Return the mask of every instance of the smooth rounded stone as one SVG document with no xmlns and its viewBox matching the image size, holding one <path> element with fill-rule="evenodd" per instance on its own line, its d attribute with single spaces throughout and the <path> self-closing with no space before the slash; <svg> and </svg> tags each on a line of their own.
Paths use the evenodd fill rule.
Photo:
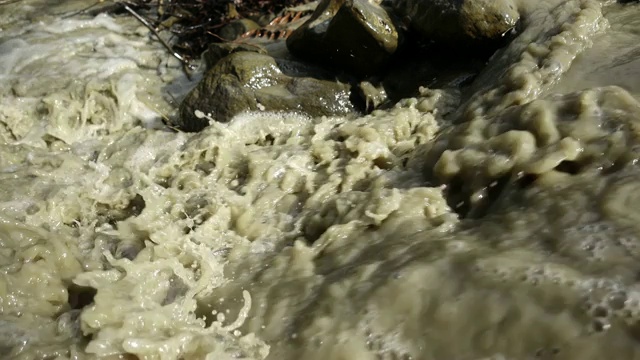
<svg viewBox="0 0 640 360">
<path fill-rule="evenodd" d="M 398 33 L 392 20 L 386 10 L 376 3 L 368 0 L 323 0 L 317 7 L 310 19 L 293 32 L 287 39 L 287 47 L 292 54 L 308 61 L 325 64 L 361 76 L 372 74 L 379 70 L 396 50 L 398 43 Z"/>
<path fill-rule="evenodd" d="M 474 42 L 499 39 L 515 27 L 520 17 L 519 13 L 513 0 L 398 0 L 393 3 L 394 10 L 409 23 L 410 28 L 427 39 L 451 43 L 460 42 Z"/>
<path fill-rule="evenodd" d="M 323 116 L 345 115 L 354 111 L 354 107 L 349 100 L 350 96 L 350 85 L 337 81 L 323 80 L 307 76 L 313 72 L 308 66 L 300 65 L 292 61 L 276 60 L 270 56 L 253 52 L 236 52 L 219 61 L 211 70 L 206 73 L 203 79 L 187 96 L 180 106 L 180 117 L 174 125 L 185 131 L 199 131 L 208 125 L 208 119 L 195 116 L 195 111 L 198 110 L 220 122 L 226 122 L 239 113 L 249 111 L 297 111 L 313 117 Z"/>
</svg>

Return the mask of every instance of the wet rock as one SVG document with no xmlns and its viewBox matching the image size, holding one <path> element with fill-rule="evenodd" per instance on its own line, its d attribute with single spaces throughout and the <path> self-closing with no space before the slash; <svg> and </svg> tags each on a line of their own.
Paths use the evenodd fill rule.
<svg viewBox="0 0 640 360">
<path fill-rule="evenodd" d="M 350 86 L 341 82 L 323 79 L 325 74 L 291 61 L 276 60 L 270 56 L 253 52 L 236 52 L 219 61 L 205 76 L 201 82 L 188 94 L 180 107 L 180 117 L 175 125 L 184 131 L 199 131 L 208 125 L 208 120 L 199 118 L 195 114 L 196 109 L 209 115 L 217 121 L 226 122 L 239 113 L 247 111 L 297 111 L 313 116 L 345 115 L 355 110 L 350 100 Z"/>
<path fill-rule="evenodd" d="M 255 44 L 238 43 L 230 42 L 226 42 L 224 43 L 211 43 L 207 49 L 203 54 L 203 58 L 207 69 L 213 68 L 218 62 L 220 60 L 233 53 L 243 51 L 254 52 L 262 54 L 267 54 L 267 50 L 262 46 Z"/>
<path fill-rule="evenodd" d="M 453 44 L 457 42 L 470 43 L 491 40 L 498 40 L 515 27 L 520 17 L 513 0 L 399 0 L 394 2 L 393 7 L 396 12 L 408 22 L 410 28 L 427 39 L 446 42 Z"/>
<path fill-rule="evenodd" d="M 292 54 L 308 61 L 319 62 L 362 76 L 374 73 L 384 65 L 395 51 L 398 45 L 398 33 L 392 20 L 386 10 L 376 3 L 368 0 L 324 0 L 319 4 L 309 20 L 294 31 L 287 39 L 287 47 Z"/>
</svg>

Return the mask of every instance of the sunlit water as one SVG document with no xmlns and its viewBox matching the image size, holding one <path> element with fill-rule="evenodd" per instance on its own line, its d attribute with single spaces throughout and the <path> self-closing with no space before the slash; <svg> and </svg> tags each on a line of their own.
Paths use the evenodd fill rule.
<svg viewBox="0 0 640 360">
<path fill-rule="evenodd" d="M 394 108 L 354 120 L 267 113 L 241 114 L 227 124 L 215 123 L 197 135 L 177 132 L 162 123 L 175 114 L 175 104 L 196 82 L 187 80 L 179 64 L 131 17 L 69 15 L 88 5 L 83 2 L 24 1 L 0 7 L 0 152 L 0 351 L 3 358 L 30 359 L 235 359 L 640 359 L 640 196 L 640 40 L 640 5 L 583 0 L 520 1 L 524 31 L 507 47 L 497 52 L 467 92 L 424 88 L 420 97 L 403 100 Z"/>
</svg>

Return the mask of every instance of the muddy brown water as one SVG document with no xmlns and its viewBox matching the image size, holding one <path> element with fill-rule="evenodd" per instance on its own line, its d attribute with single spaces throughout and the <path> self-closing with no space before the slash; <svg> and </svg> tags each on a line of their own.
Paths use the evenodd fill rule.
<svg viewBox="0 0 640 360">
<path fill-rule="evenodd" d="M 81 1 L 23 1 L 0 8 L 0 357 L 10 359 L 469 359 L 640 359 L 640 5 L 586 0 L 519 1 L 524 29 L 511 44 L 497 52 L 464 95 L 453 89 L 423 89 L 420 96 L 400 101 L 394 108 L 355 119 L 333 118 L 313 119 L 294 114 L 253 113 L 240 115 L 228 124 L 215 123 L 197 135 L 169 131 L 160 119 L 175 112 L 172 96 L 180 98 L 192 85 L 174 62 L 134 19 L 101 15 L 94 18 L 64 16 L 87 5 Z"/>
</svg>

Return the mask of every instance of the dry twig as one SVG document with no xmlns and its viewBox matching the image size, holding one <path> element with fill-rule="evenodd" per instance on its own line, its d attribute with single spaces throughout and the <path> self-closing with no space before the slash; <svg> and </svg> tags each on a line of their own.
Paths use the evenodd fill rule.
<svg viewBox="0 0 640 360">
<path fill-rule="evenodd" d="M 140 22 L 148 28 L 155 36 L 166 49 L 177 59 L 183 64 L 183 67 L 188 78 L 191 80 L 191 74 L 188 70 L 190 69 L 190 65 L 188 60 L 184 57 L 175 51 L 173 49 L 160 35 L 153 25 L 135 11 L 130 7 L 124 3 L 124 9 L 126 10 Z"/>
</svg>

